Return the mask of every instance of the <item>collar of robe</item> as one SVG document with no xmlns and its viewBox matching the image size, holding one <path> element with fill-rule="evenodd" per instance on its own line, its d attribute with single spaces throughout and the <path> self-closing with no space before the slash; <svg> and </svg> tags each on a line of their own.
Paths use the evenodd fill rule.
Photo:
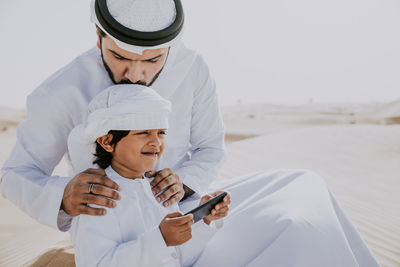
<svg viewBox="0 0 400 267">
<path fill-rule="evenodd" d="M 184 21 L 184 15 L 182 5 L 180 0 L 174 0 L 175 4 L 176 12 L 176 16 L 174 21 L 171 25 L 164 29 L 157 31 L 151 32 L 147 32 L 137 31 L 126 27 L 118 22 L 110 13 L 107 6 L 107 0 L 95 0 L 95 10 L 96 16 L 99 22 L 104 29 L 111 35 L 122 42 L 132 45 L 138 46 L 149 47 L 160 45 L 171 41 L 178 36 L 181 31 L 183 27 Z"/>
</svg>

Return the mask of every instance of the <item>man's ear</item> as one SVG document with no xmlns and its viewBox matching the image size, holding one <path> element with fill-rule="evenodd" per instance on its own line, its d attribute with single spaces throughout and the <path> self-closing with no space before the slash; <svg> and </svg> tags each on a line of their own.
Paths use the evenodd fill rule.
<svg viewBox="0 0 400 267">
<path fill-rule="evenodd" d="M 96 28 L 97 40 L 97 46 L 100 50 L 101 49 L 101 45 L 100 40 L 101 37 L 98 30 Z"/>
<path fill-rule="evenodd" d="M 108 134 L 101 137 L 99 137 L 96 139 L 97 143 L 101 145 L 106 152 L 114 152 L 114 146 L 110 145 L 111 142 L 113 137 L 112 134 Z"/>
</svg>

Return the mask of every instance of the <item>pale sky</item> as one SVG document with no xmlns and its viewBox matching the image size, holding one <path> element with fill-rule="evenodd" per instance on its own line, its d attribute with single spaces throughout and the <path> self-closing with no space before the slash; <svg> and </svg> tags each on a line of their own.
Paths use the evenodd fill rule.
<svg viewBox="0 0 400 267">
<path fill-rule="evenodd" d="M 316 102 L 379 102 L 400 99 L 400 1 L 396 0 L 293 0 L 275 1 L 253 0 L 240 1 L 234 0 L 183 0 L 186 16 L 185 43 L 205 57 L 216 80 L 221 104 L 252 103 L 303 104 L 312 99 Z M 24 107 L 27 95 L 35 89 L 43 80 L 83 52 L 95 45 L 95 30 L 89 19 L 89 0 L 0 0 L 0 55 L 1 91 L 0 106 Z"/>
</svg>

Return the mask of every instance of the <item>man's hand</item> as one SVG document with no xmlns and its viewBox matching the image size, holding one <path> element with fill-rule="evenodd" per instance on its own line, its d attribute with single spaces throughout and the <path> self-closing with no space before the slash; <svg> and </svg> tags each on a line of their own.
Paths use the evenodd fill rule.
<svg viewBox="0 0 400 267">
<path fill-rule="evenodd" d="M 223 198 L 223 201 L 215 205 L 215 207 L 211 210 L 211 214 L 210 214 L 203 219 L 204 222 L 209 225 L 212 221 L 220 219 L 227 216 L 227 215 L 229 211 L 229 204 L 231 203 L 231 199 L 229 193 Z M 217 191 L 209 195 L 205 195 L 201 198 L 200 205 L 206 202 L 212 198 L 224 192 L 225 191 Z"/>
<path fill-rule="evenodd" d="M 150 177 L 155 176 L 154 180 L 150 182 L 152 189 L 153 195 L 157 195 L 157 194 L 165 189 L 165 191 L 157 197 L 157 201 L 160 202 L 164 201 L 163 205 L 166 207 L 178 202 L 183 198 L 184 194 L 183 184 L 179 181 L 179 176 L 170 169 L 167 168 L 157 172 L 150 172 L 146 173 L 146 177 Z"/>
<path fill-rule="evenodd" d="M 186 242 L 192 238 L 191 231 L 191 226 L 194 222 L 192 213 L 185 216 L 180 212 L 174 212 L 166 215 L 159 225 L 160 232 L 162 233 L 164 239 L 167 246 L 175 246 L 180 245 Z"/>
<path fill-rule="evenodd" d="M 101 206 L 112 208 L 116 206 L 116 202 L 110 199 L 119 200 L 120 196 L 116 190 L 120 190 L 120 187 L 113 181 L 107 177 L 103 169 L 88 169 L 76 175 L 67 185 L 64 191 L 61 207 L 65 212 L 71 216 L 76 216 L 82 214 L 94 215 L 98 216 L 106 214 L 106 210 L 101 208 L 92 208 L 86 205 L 88 204 L 95 204 Z M 92 188 L 92 193 L 90 193 L 90 184 L 94 184 Z"/>
</svg>

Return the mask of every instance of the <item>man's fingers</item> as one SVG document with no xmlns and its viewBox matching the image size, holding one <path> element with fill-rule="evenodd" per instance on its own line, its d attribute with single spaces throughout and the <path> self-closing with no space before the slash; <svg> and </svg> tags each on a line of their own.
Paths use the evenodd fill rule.
<svg viewBox="0 0 400 267">
<path fill-rule="evenodd" d="M 169 199 L 163 202 L 163 206 L 165 207 L 173 205 L 175 203 L 177 203 L 183 198 L 184 194 L 183 192 L 179 192 L 177 193 L 169 198 Z"/>
<path fill-rule="evenodd" d="M 158 173 L 153 170 L 151 171 L 145 172 L 145 177 L 150 178 L 156 175 Z"/>
<path fill-rule="evenodd" d="M 170 199 L 172 196 L 179 192 L 183 191 L 182 187 L 178 184 L 172 184 L 168 189 L 158 196 L 157 197 L 157 201 L 159 202 Z"/>
<path fill-rule="evenodd" d="M 86 195 L 82 195 L 82 201 L 81 203 L 89 204 L 93 204 L 106 207 L 113 208 L 116 206 L 116 202 L 104 197 L 91 194 L 84 194 Z"/>
<path fill-rule="evenodd" d="M 112 180 L 106 176 L 97 174 L 86 174 L 86 176 L 84 180 L 86 182 L 89 184 L 94 183 L 92 184 L 97 184 L 104 185 L 111 188 L 116 190 L 120 190 L 120 189 L 119 185 Z"/>
<path fill-rule="evenodd" d="M 171 169 L 167 168 L 164 169 L 159 171 L 155 174 L 155 178 L 150 182 L 151 186 L 153 187 L 160 183 L 165 178 L 173 174 L 173 171 Z"/>
<path fill-rule="evenodd" d="M 106 176 L 105 170 L 103 169 L 99 169 L 101 168 L 97 169 L 96 169 L 91 168 L 87 169 L 81 173 L 92 174 L 96 174 L 104 176 Z"/>
<path fill-rule="evenodd" d="M 80 214 L 85 214 L 95 216 L 101 216 L 106 214 L 106 210 L 102 208 L 94 208 L 81 204 L 83 205 L 78 206 L 79 215 Z"/>
<path fill-rule="evenodd" d="M 101 195 L 112 199 L 119 200 L 120 198 L 120 194 L 116 191 L 108 187 L 98 184 L 94 184 L 93 188 L 92 189 L 92 193 L 97 195 Z"/>
<path fill-rule="evenodd" d="M 153 194 L 157 194 L 163 190 L 175 184 L 181 184 L 179 183 L 179 179 L 175 174 L 171 174 L 171 175 L 166 177 L 160 182 L 155 186 L 152 188 Z M 182 189 L 183 191 L 183 188 Z"/>
</svg>

